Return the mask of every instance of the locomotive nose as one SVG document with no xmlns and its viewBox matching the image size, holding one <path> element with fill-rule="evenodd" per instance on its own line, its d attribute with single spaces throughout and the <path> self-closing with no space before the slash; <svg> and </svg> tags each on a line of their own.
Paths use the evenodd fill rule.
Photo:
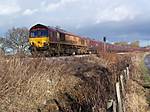
<svg viewBox="0 0 150 112">
<path fill-rule="evenodd" d="M 49 41 L 50 40 L 46 37 L 39 37 L 41 38 L 38 37 L 36 38 L 30 38 L 30 42 L 32 46 L 34 46 L 38 48 L 39 47 L 40 48 L 45 46 L 49 44 L 47 44 Z"/>
</svg>

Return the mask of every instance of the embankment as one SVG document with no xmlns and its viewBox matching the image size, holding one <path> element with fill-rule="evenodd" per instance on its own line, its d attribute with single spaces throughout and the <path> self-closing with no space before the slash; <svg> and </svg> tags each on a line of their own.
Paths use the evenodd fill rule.
<svg viewBox="0 0 150 112">
<path fill-rule="evenodd" d="M 83 112 L 105 112 L 107 107 L 107 102 L 111 99 L 115 99 L 116 94 L 115 91 L 115 84 L 118 79 L 118 76 L 122 71 L 127 64 L 127 60 L 125 58 L 110 54 L 111 55 L 104 56 L 105 58 L 93 56 L 83 57 L 77 57 L 65 59 L 61 59 L 37 58 L 34 59 L 30 58 L 4 58 L 6 57 L 1 58 L 0 67 L 0 110 L 3 112 L 10 112 L 14 111 L 23 112 L 31 112 L 35 111 L 44 112 L 49 111 L 78 112 L 82 111 Z"/>
<path fill-rule="evenodd" d="M 106 112 L 106 110 L 110 112 L 115 108 L 109 107 L 113 105 L 109 103 L 116 103 L 116 110 L 120 109 L 119 103 L 117 97 L 116 86 L 120 80 L 120 76 L 121 74 L 126 78 L 124 82 L 125 95 L 121 92 L 120 96 L 123 103 L 123 110 L 126 110 L 128 112 L 146 112 L 148 104 L 147 105 L 144 89 L 142 85 L 142 79 L 141 81 L 142 72 L 139 68 L 138 60 L 142 59 L 137 59 L 137 55 L 122 55 L 110 54 L 106 54 L 99 57 L 93 55 L 85 57 L 75 57 L 63 59 L 39 58 L 20 58 L 16 57 L 8 58 L 2 57 L 0 60 L 0 108 L 1 112 L 13 112 L 11 111 L 20 112 L 77 112 Z M 126 76 L 125 68 L 129 68 L 130 74 L 130 80 L 128 75 Z M 115 102 L 109 102 L 113 100 Z"/>
<path fill-rule="evenodd" d="M 132 60 L 132 68 L 130 72 L 131 76 L 126 86 L 127 90 L 126 88 L 125 103 L 126 106 L 125 107 L 127 112 L 148 112 L 150 111 L 149 108 L 149 104 L 148 99 L 150 98 L 148 98 L 150 94 L 150 91 L 149 90 L 145 88 L 146 83 L 147 83 L 146 81 L 148 77 L 147 77 L 149 73 L 147 68 L 146 67 L 144 63 L 144 57 L 148 54 L 146 53 L 133 53 L 131 54 Z"/>
</svg>

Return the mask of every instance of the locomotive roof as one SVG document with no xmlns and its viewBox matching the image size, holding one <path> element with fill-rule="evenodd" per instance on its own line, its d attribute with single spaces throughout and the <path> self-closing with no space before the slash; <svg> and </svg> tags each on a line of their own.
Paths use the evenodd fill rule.
<svg viewBox="0 0 150 112">
<path fill-rule="evenodd" d="M 34 25 L 32 28 L 31 26 L 31 31 L 33 29 L 40 28 L 44 28 L 55 31 L 59 31 L 58 32 L 70 35 L 76 36 L 78 35 L 76 35 L 69 32 L 57 27 L 53 27 L 40 24 L 38 24 Z M 78 36 L 78 37 L 82 37 L 80 36 Z"/>
<path fill-rule="evenodd" d="M 58 27 L 54 27 L 48 26 L 41 24 L 37 24 L 33 26 L 33 28 L 32 26 L 30 30 L 38 28 L 43 28 L 54 31 L 59 31 L 57 32 L 63 33 L 69 35 L 75 36 L 80 38 L 92 41 L 100 42 L 95 40 L 94 40 L 90 38 L 77 35 L 64 30 Z"/>
<path fill-rule="evenodd" d="M 44 25 L 40 24 L 38 24 L 34 25 L 32 28 L 31 26 L 31 31 L 33 29 L 40 28 L 44 28 L 48 29 L 48 27 Z"/>
</svg>

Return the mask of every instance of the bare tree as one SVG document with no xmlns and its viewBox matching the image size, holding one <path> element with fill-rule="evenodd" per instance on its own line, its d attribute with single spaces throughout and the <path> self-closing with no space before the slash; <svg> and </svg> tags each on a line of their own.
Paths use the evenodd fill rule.
<svg viewBox="0 0 150 112">
<path fill-rule="evenodd" d="M 133 47 L 140 47 L 140 42 L 138 41 L 133 41 L 135 42 L 131 42 L 130 46 Z"/>
<path fill-rule="evenodd" d="M 5 38 L 0 37 L 0 55 L 4 54 L 5 50 L 4 46 Z"/>
<path fill-rule="evenodd" d="M 129 45 L 128 42 L 122 42 L 124 41 L 120 42 L 115 42 L 114 45 L 124 46 L 128 46 Z"/>
<path fill-rule="evenodd" d="M 22 54 L 26 53 L 28 45 L 28 35 L 29 37 L 28 29 L 24 27 L 22 28 L 13 28 L 8 30 L 6 34 L 4 46 L 6 47 L 4 48 L 11 49 L 13 50 L 13 52 L 21 54 L 24 53 Z"/>
</svg>

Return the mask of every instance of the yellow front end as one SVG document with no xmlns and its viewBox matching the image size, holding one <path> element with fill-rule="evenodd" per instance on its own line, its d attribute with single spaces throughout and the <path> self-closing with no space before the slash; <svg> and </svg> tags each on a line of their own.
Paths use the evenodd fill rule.
<svg viewBox="0 0 150 112">
<path fill-rule="evenodd" d="M 35 47 L 39 48 L 46 47 L 44 46 L 48 45 L 49 41 L 49 38 L 47 37 L 37 37 L 31 38 L 30 36 L 29 41 L 30 45 Z"/>
</svg>

